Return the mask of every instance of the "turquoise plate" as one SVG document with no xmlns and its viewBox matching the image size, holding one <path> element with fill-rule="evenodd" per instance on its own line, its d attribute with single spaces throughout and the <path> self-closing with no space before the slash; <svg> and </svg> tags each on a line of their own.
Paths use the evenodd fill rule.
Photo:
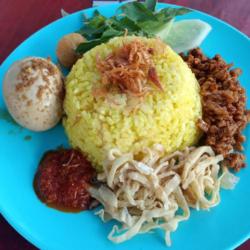
<svg viewBox="0 0 250 250">
<path fill-rule="evenodd" d="M 4 118 L 5 105 L 3 101 L 2 93 L 0 93 L 0 141 L 0 210 L 3 215 L 16 230 L 36 246 L 43 249 L 69 250 L 86 249 L 107 249 L 111 250 L 134 249 L 142 250 L 151 249 L 166 249 L 162 231 L 157 231 L 152 234 L 138 235 L 131 240 L 119 245 L 115 245 L 107 240 L 107 235 L 112 227 L 112 223 L 103 224 L 91 211 L 76 213 L 64 213 L 47 207 L 37 199 L 32 186 L 33 177 L 40 159 L 44 152 L 49 149 L 53 149 L 62 144 L 67 146 L 67 139 L 61 125 L 46 132 L 40 133 L 34 133 L 16 126 Z M 233 249 L 249 238 L 250 234 L 250 188 L 249 184 L 250 176 L 250 150 L 249 141 L 245 145 L 248 167 L 239 173 L 240 181 L 234 191 L 221 191 L 221 204 L 209 211 L 192 212 L 191 217 L 188 221 L 180 223 L 177 231 L 172 234 L 172 250 L 181 249 L 204 249 Z M 250 69 L 249 57 L 250 49 L 250 41 L 246 36 L 227 24 L 215 18 L 201 12 L 195 11 L 183 17 L 187 19 L 198 18 L 209 23 L 213 29 L 202 45 L 204 52 L 211 57 L 218 52 L 228 62 L 234 62 L 236 66 L 242 69 L 241 83 L 249 93 Z M 82 13 L 90 15 L 95 8 L 91 8 L 60 19 L 56 21 L 37 32 L 24 42 L 5 60 L 0 69 L 0 79 L 2 83 L 5 72 L 14 61 L 29 56 L 51 57 L 56 62 L 55 51 L 58 40 L 64 35 L 79 29 L 82 24 Z M 102 14 L 109 16 L 113 15 L 118 6 L 117 4 L 98 8 Z M 250 131 L 248 127 L 244 133 L 248 138 Z M 167 5 L 159 4 L 159 8 Z M 250 104 L 248 100 L 248 109 Z"/>
</svg>

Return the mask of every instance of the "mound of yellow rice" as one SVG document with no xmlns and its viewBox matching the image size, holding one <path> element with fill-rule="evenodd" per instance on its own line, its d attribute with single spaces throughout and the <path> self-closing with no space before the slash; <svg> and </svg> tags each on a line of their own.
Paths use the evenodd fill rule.
<svg viewBox="0 0 250 250">
<path fill-rule="evenodd" d="M 153 61 L 155 65 L 157 73 L 164 90 L 163 92 L 156 89 L 149 93 L 138 108 L 128 112 L 129 103 L 126 94 L 116 94 L 115 99 L 119 101 L 119 105 L 114 105 L 104 97 L 96 98 L 92 95 L 93 88 L 100 85 L 100 74 L 96 67 L 96 59 L 97 55 L 104 58 L 110 54 L 115 49 L 121 47 L 124 43 L 132 41 L 132 39 L 139 39 L 149 46 L 153 48 L 157 46 L 158 40 L 154 39 L 140 38 L 132 36 L 128 37 L 117 37 L 104 44 L 98 46 L 85 53 L 83 58 L 79 59 L 72 69 L 66 80 L 66 94 L 64 103 L 64 107 L 66 115 L 63 121 L 64 126 L 70 142 L 73 147 L 79 148 L 100 171 L 106 152 L 112 148 L 118 148 L 123 152 L 131 152 L 135 153 L 146 147 L 152 147 L 152 145 L 158 143 L 162 144 L 165 148 L 167 154 L 194 144 L 199 140 L 200 132 L 196 125 L 198 118 L 201 118 L 201 103 L 198 83 L 195 77 L 184 61 L 170 47 L 166 46 L 164 53 L 153 56 Z"/>
</svg>

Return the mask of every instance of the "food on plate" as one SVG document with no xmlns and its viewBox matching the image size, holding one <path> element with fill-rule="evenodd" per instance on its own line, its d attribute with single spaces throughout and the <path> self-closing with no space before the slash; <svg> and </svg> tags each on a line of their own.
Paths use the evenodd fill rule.
<svg viewBox="0 0 250 250">
<path fill-rule="evenodd" d="M 241 70 L 232 68 L 218 55 L 210 59 L 199 49 L 188 50 L 201 44 L 211 29 L 210 25 L 200 20 L 190 20 L 174 21 L 175 16 L 187 14 L 190 10 L 183 8 L 166 8 L 156 11 L 155 7 L 156 1 L 150 0 L 144 3 L 132 2 L 122 5 L 114 16 L 109 18 L 103 16 L 96 10 L 91 18 L 84 16 L 84 25 L 79 32 L 66 35 L 59 41 L 56 53 L 60 63 L 71 70 L 66 79 L 65 90 L 60 70 L 48 59 L 31 57 L 15 63 L 7 72 L 4 82 L 4 97 L 10 113 L 19 124 L 32 130 L 39 131 L 47 130 L 57 124 L 63 114 L 63 124 L 72 149 L 61 149 L 47 152 L 41 161 L 34 179 L 34 188 L 40 200 L 49 206 L 60 210 L 74 212 L 93 208 L 100 202 L 103 206 L 97 213 L 103 221 L 114 219 L 122 226 L 115 225 L 107 238 L 116 243 L 126 241 L 139 233 L 150 232 L 157 228 L 164 229 L 166 243 L 170 245 L 170 233 L 176 230 L 180 221 L 190 219 L 190 208 L 207 210 L 220 203 L 220 188 L 233 189 L 239 179 L 229 171 L 237 171 L 245 166 L 242 143 L 246 138 L 241 134 L 250 119 L 250 113 L 246 109 L 246 95 L 238 80 Z M 188 53 L 178 55 L 182 50 Z"/>
<path fill-rule="evenodd" d="M 84 16 L 84 25 L 79 32 L 88 40 L 80 44 L 77 48 L 77 53 L 82 54 L 100 44 L 109 41 L 111 38 L 123 35 L 125 30 L 128 35 L 144 36 L 149 38 L 152 37 L 158 37 L 171 46 L 177 53 L 186 51 L 200 45 L 211 30 L 211 26 L 207 23 L 198 19 L 191 20 L 175 21 L 175 17 L 189 13 L 191 10 L 184 8 L 173 8 L 169 7 L 163 8 L 158 11 L 156 9 L 156 1 L 153 0 L 148 2 L 143 3 L 135 1 L 122 5 L 118 10 L 114 16 L 108 18 L 102 15 L 95 9 L 93 16 L 88 18 Z"/>
<path fill-rule="evenodd" d="M 191 71 L 178 54 L 158 39 L 151 39 L 140 37 L 130 36 L 128 37 L 117 37 L 104 44 L 100 45 L 85 53 L 83 58 L 79 59 L 72 69 L 67 78 L 65 86 L 66 92 L 64 103 L 65 116 L 63 123 L 70 142 L 73 147 L 80 149 L 100 171 L 107 150 L 118 147 L 122 152 L 130 152 L 137 153 L 145 146 L 150 147 L 156 143 L 163 144 L 166 154 L 197 143 L 201 134 L 199 129 L 196 125 L 198 121 L 202 117 L 200 96 L 198 83 Z M 103 59 L 107 61 L 112 58 L 114 54 L 121 59 L 117 54 L 123 51 L 127 45 L 128 52 L 120 63 L 125 65 L 119 66 L 116 61 L 112 73 L 108 68 L 107 81 L 105 79 L 104 68 L 99 69 Z M 142 44 L 148 49 L 141 52 L 137 44 Z M 146 73 L 139 67 L 149 68 Z M 151 77 L 150 67 L 155 72 Z M 124 73 L 119 71 L 119 67 L 124 69 Z M 113 81 L 116 76 L 117 84 Z M 141 63 L 146 65 L 137 66 Z M 122 77 L 126 75 L 127 79 Z"/>
<path fill-rule="evenodd" d="M 63 100 L 64 90 L 63 81 L 61 73 L 56 66 L 52 63 L 50 59 L 46 59 L 38 57 L 29 57 L 16 62 L 10 67 L 5 76 L 3 86 L 3 95 L 9 112 L 17 123 L 26 128 L 36 131 L 42 131 L 47 130 L 55 126 L 61 118 L 63 110 L 62 104 Z"/>
<path fill-rule="evenodd" d="M 240 86 L 238 78 L 241 73 L 240 68 L 231 69 L 232 64 L 228 64 L 222 59 L 220 55 L 217 55 L 211 59 L 204 55 L 200 49 L 195 49 L 190 51 L 187 55 L 182 55 L 184 59 L 194 73 L 201 86 L 201 90 L 203 117 L 198 124 L 201 129 L 204 133 L 204 143 L 211 146 L 216 153 L 224 156 L 228 166 L 238 171 L 245 166 L 243 153 L 238 153 L 243 150 L 242 144 L 245 140 L 245 136 L 241 135 L 243 130 L 249 121 L 250 117 L 250 113 L 246 109 L 246 96 L 244 88 Z"/>
<path fill-rule="evenodd" d="M 156 49 L 148 46 L 139 39 L 135 39 L 127 43 L 124 43 L 121 47 L 114 50 L 113 52 L 103 59 L 98 56 L 96 63 L 96 66 L 101 76 L 101 86 L 94 91 L 94 95 L 99 96 L 107 96 L 111 91 L 111 94 L 120 93 L 125 93 L 130 96 L 141 97 L 154 89 L 153 86 L 163 91 L 163 87 L 160 82 L 153 60 L 153 56 L 159 54 L 164 53 L 165 46 L 160 40 Z"/>
<path fill-rule="evenodd" d="M 69 211 L 74 212 L 89 209 L 93 200 L 87 190 L 91 182 L 95 177 L 95 170 L 91 166 L 91 165 L 79 151 L 72 149 L 61 149 L 47 152 L 43 157 L 39 165 L 34 181 L 34 186 L 36 193 L 42 202 L 43 202 L 49 206 L 64 211 Z"/>
<path fill-rule="evenodd" d="M 72 33 L 65 35 L 58 43 L 56 53 L 58 59 L 61 64 L 62 65 L 67 68 L 71 68 L 75 62 L 76 62 L 79 57 L 75 50 L 79 44 L 80 44 L 86 41 L 85 40 L 83 36 L 78 33 Z"/>
<path fill-rule="evenodd" d="M 100 44 L 109 41 L 112 37 L 123 36 L 125 29 L 128 35 L 132 35 L 150 37 L 158 37 L 164 40 L 168 34 L 176 16 L 183 15 L 190 12 L 191 10 L 184 8 L 164 8 L 159 11 L 156 11 L 156 1 L 152 0 L 150 4 L 146 2 L 142 3 L 136 1 L 124 4 L 118 10 L 115 15 L 109 18 L 100 14 L 98 10 L 95 10 L 93 16 L 88 18 L 84 15 L 84 26 L 80 29 L 80 33 L 87 39 L 87 41 L 79 45 L 76 51 L 80 54 L 82 54 Z M 183 41 L 186 38 L 182 37 Z"/>
<path fill-rule="evenodd" d="M 186 148 L 184 151 L 178 151 L 166 156 L 164 146 L 159 144 L 149 148 L 145 148 L 140 152 L 139 157 L 130 153 L 123 154 L 120 150 L 116 148 L 109 151 L 106 159 L 103 165 L 103 172 L 99 174 L 97 178 L 102 184 L 98 188 L 90 187 L 89 191 L 93 197 L 97 199 L 104 207 L 97 213 L 103 221 L 107 221 L 111 219 L 115 219 L 121 223 L 121 226 L 115 225 L 110 233 L 108 237 L 112 242 L 119 243 L 128 240 L 137 234 L 151 231 L 154 229 L 160 228 L 164 230 L 166 243 L 170 246 L 170 232 L 175 231 L 180 221 L 187 220 L 190 216 L 190 207 L 197 209 L 208 209 L 216 205 L 220 202 L 219 187 L 229 188 L 233 188 L 237 181 L 237 177 L 231 175 L 225 167 L 220 175 L 220 163 L 223 159 L 223 155 L 216 155 L 210 146 L 206 146 Z"/>
</svg>

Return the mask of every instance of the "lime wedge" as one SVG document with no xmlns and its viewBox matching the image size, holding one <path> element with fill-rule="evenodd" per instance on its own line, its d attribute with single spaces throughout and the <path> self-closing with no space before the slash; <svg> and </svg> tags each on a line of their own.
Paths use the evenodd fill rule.
<svg viewBox="0 0 250 250">
<path fill-rule="evenodd" d="M 196 47 L 200 46 L 200 45 L 206 37 L 211 30 L 211 26 L 207 23 L 198 19 L 193 19 L 189 20 L 185 20 L 174 22 L 170 30 L 164 40 L 168 45 L 178 53 L 187 51 Z"/>
</svg>

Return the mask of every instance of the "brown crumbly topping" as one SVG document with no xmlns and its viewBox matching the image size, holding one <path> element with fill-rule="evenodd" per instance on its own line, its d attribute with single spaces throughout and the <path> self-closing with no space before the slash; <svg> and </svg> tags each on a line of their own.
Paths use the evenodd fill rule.
<svg viewBox="0 0 250 250">
<path fill-rule="evenodd" d="M 246 99 L 245 90 L 240 85 L 238 78 L 241 73 L 241 69 L 230 69 L 233 64 L 228 64 L 218 55 L 210 59 L 211 58 L 206 57 L 200 49 L 192 49 L 187 55 L 181 54 L 182 57 L 187 63 L 195 75 L 200 84 L 201 89 L 200 92 L 202 97 L 203 119 L 198 121 L 198 126 L 204 133 L 203 139 L 205 144 L 210 145 L 216 153 L 221 154 L 225 157 L 225 162 L 232 168 L 237 171 L 244 167 L 244 155 L 239 152 L 230 153 L 233 151 L 239 151 L 243 150 L 242 144 L 246 138 L 241 133 L 249 121 L 249 111 L 246 110 Z"/>
<path fill-rule="evenodd" d="M 31 106 L 32 104 L 32 100 L 28 100 L 26 103 L 27 106 Z"/>
<path fill-rule="evenodd" d="M 18 92 L 22 91 L 26 88 L 32 86 L 35 81 L 36 81 L 37 77 L 30 77 L 30 73 L 32 70 L 33 69 L 29 66 L 24 66 L 26 67 L 22 67 L 22 69 L 19 74 L 18 77 L 18 78 L 20 81 L 21 82 L 16 85 L 16 91 Z"/>
<path fill-rule="evenodd" d="M 58 73 L 58 70 L 52 65 L 51 64 L 49 60 L 47 61 L 38 58 L 30 59 L 30 63 L 28 63 L 24 62 L 21 66 L 22 68 L 18 76 L 19 81 L 21 82 L 16 85 L 16 91 L 21 92 L 19 91 L 23 91 L 26 88 L 32 86 L 37 79 L 37 75 L 32 77 L 31 73 L 35 71 L 41 72 L 40 73 L 44 81 L 48 84 L 49 84 L 49 76 L 53 76 Z M 46 75 L 41 71 L 45 69 L 47 70 L 47 75 Z"/>
<path fill-rule="evenodd" d="M 21 97 L 23 101 L 27 100 L 28 99 L 26 95 L 24 94 L 23 93 Z"/>
<path fill-rule="evenodd" d="M 244 161 L 245 160 L 245 156 L 241 153 L 231 153 L 227 155 L 224 161 L 224 164 L 227 166 L 233 166 L 233 168 L 235 171 L 239 171 L 240 169 L 245 167 L 246 165 Z"/>
<path fill-rule="evenodd" d="M 44 90 L 47 89 L 47 86 L 43 86 L 42 85 L 38 86 L 38 91 L 37 89 L 36 97 L 39 99 L 41 99 L 43 94 Z"/>
<path fill-rule="evenodd" d="M 112 53 L 103 60 L 97 55 L 96 64 L 98 69 L 101 74 L 101 79 L 102 87 L 94 91 L 93 95 L 98 96 L 102 95 L 105 96 L 109 92 L 118 90 L 123 93 L 128 93 L 139 97 L 144 96 L 147 92 L 151 90 L 151 86 L 147 83 L 149 81 L 160 90 L 164 90 L 160 82 L 154 65 L 152 59 L 152 57 L 156 51 L 152 48 L 146 46 L 142 41 L 138 40 L 133 40 L 133 41 L 123 45 L 123 46 Z"/>
<path fill-rule="evenodd" d="M 50 60 L 47 60 L 47 61 L 37 58 L 32 60 L 32 69 L 34 70 L 38 70 L 47 69 L 48 71 L 48 75 L 50 76 L 54 76 L 57 72 L 56 66 L 55 68 L 50 62 Z"/>
</svg>

